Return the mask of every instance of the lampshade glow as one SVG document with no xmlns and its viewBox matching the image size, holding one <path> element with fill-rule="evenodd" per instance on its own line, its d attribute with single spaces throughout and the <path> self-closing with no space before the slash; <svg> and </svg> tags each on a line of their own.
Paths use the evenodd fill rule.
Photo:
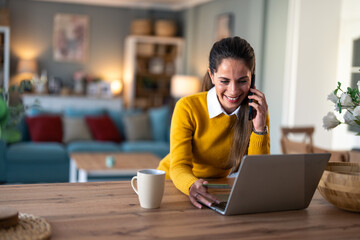
<svg viewBox="0 0 360 240">
<path fill-rule="evenodd" d="M 121 93 L 122 89 L 123 86 L 121 81 L 119 80 L 113 80 L 111 83 L 111 90 L 114 95 L 117 95 Z"/>
<path fill-rule="evenodd" d="M 182 75 L 174 75 L 171 80 L 171 95 L 175 98 L 179 98 L 196 93 L 200 91 L 200 79 L 194 76 Z"/>
<path fill-rule="evenodd" d="M 20 73 L 36 73 L 37 71 L 37 64 L 36 60 L 32 59 L 31 60 L 25 59 L 20 59 L 17 68 L 17 72 Z"/>
</svg>

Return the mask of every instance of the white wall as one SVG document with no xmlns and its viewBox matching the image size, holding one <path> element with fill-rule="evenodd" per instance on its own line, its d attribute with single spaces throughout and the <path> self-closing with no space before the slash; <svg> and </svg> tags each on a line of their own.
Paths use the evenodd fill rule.
<svg viewBox="0 0 360 240">
<path fill-rule="evenodd" d="M 208 67 L 208 58 L 210 50 L 215 40 L 214 34 L 216 18 L 221 14 L 228 13 L 232 14 L 234 17 L 234 30 L 233 35 L 239 36 L 246 39 L 251 44 L 255 51 L 257 60 L 257 67 L 256 72 L 258 81 L 257 82 L 257 86 L 261 86 L 262 82 L 261 71 L 261 60 L 263 57 L 263 52 L 262 48 L 263 44 L 264 18 L 264 4 L 265 0 L 220 0 L 214 1 L 191 8 L 185 11 L 184 15 L 186 47 L 185 73 L 203 77 Z"/>
<path fill-rule="evenodd" d="M 283 111 L 282 110 L 283 96 L 282 91 L 284 83 L 285 48 L 288 11 L 288 0 L 268 0 L 266 6 L 265 30 L 264 47 L 263 82 L 263 92 L 265 93 L 269 108 L 270 121 L 271 153 L 273 154 L 277 154 L 281 153 L 280 141 L 281 135 L 280 130 Z"/>
<path fill-rule="evenodd" d="M 350 81 L 350 71 L 352 64 L 352 51 L 353 39 L 360 39 L 360 1 L 356 0 L 342 0 L 341 21 L 339 39 L 339 48 L 338 53 L 339 57 L 338 62 L 338 72 L 337 81 L 341 82 L 344 88 L 351 86 Z M 356 133 L 348 131 L 348 125 L 342 125 L 332 130 L 333 134 L 332 139 L 332 148 L 337 149 L 343 149 L 360 148 L 360 137 L 355 135 Z"/>
<path fill-rule="evenodd" d="M 293 23 L 288 29 L 285 70 L 284 88 L 283 91 L 284 97 L 283 120 L 282 124 L 286 126 L 315 125 L 314 144 L 325 148 L 331 148 L 332 133 L 323 129 L 322 124 L 322 119 L 333 106 L 327 99 L 327 95 L 336 87 L 335 83 L 337 74 L 338 45 L 341 7 L 341 0 L 319 0 L 315 1 L 311 0 L 289 0 L 290 10 L 295 9 L 289 16 L 288 22 Z M 291 89 L 296 90 L 291 93 Z"/>
</svg>

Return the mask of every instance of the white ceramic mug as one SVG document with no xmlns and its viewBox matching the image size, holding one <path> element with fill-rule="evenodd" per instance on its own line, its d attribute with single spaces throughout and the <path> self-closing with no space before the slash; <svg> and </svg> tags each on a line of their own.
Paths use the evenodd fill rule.
<svg viewBox="0 0 360 240">
<path fill-rule="evenodd" d="M 165 179 L 165 172 L 160 170 L 154 169 L 144 169 L 146 170 L 141 170 L 137 172 L 137 176 L 134 176 L 131 181 L 131 185 L 133 189 L 137 194 L 139 198 L 140 204 L 141 207 L 150 209 L 153 208 L 159 208 L 161 203 L 164 191 Z M 136 179 L 137 183 L 135 188 L 134 183 Z"/>
</svg>

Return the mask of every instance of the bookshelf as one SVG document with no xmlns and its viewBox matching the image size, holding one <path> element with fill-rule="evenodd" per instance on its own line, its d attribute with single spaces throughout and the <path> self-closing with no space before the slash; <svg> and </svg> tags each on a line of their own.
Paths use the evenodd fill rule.
<svg viewBox="0 0 360 240">
<path fill-rule="evenodd" d="M 128 36 L 125 41 L 125 49 L 124 72 L 123 81 L 124 79 L 124 103 L 127 108 L 139 108 L 146 109 L 152 107 L 157 107 L 171 102 L 170 89 L 170 85 L 171 77 L 175 74 L 181 73 L 183 69 L 183 38 L 174 37 L 142 36 Z"/>
</svg>

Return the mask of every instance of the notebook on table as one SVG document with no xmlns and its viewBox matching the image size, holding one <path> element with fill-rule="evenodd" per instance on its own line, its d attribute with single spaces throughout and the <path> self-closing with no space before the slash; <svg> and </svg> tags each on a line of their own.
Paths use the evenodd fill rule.
<svg viewBox="0 0 360 240">
<path fill-rule="evenodd" d="M 219 200 L 223 201 L 219 204 L 214 204 L 210 208 L 221 214 L 226 215 L 246 214 L 255 213 L 304 209 L 308 207 L 331 155 L 330 153 L 318 153 L 316 154 L 299 154 L 277 155 L 248 155 L 243 158 L 239 168 L 238 174 L 231 189 L 230 194 L 217 196 Z"/>
</svg>

